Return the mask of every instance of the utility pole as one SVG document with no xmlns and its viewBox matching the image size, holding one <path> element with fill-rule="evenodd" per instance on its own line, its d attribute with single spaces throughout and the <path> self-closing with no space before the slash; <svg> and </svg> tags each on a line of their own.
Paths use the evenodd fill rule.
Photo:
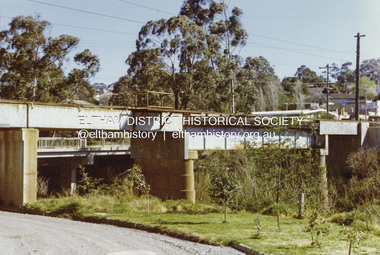
<svg viewBox="0 0 380 255">
<path fill-rule="evenodd" d="M 359 68 L 360 62 L 360 39 L 361 37 L 365 37 L 365 35 L 361 35 L 358 32 L 356 36 L 353 36 L 357 38 L 357 42 L 356 61 L 356 88 L 355 107 L 355 120 L 358 121 L 359 119 L 359 89 L 360 71 L 359 73 L 360 66 Z"/>
<path fill-rule="evenodd" d="M 326 88 L 327 92 L 326 105 L 327 119 L 329 116 L 329 81 L 330 67 L 328 63 L 325 67 L 319 67 L 319 69 L 326 69 L 326 71 L 322 72 L 327 74 L 327 84 Z"/>
</svg>

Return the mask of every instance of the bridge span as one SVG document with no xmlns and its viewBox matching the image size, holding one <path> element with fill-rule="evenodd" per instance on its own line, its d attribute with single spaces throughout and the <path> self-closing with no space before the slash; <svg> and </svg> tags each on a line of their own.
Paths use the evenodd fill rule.
<svg viewBox="0 0 380 255">
<path fill-rule="evenodd" d="M 3 203 L 19 205 L 36 200 L 37 188 L 37 158 L 66 156 L 70 155 L 82 159 L 70 163 L 91 163 L 91 156 L 103 154 L 130 154 L 135 163 L 141 166 L 151 189 L 152 194 L 164 199 L 187 199 L 195 202 L 193 160 L 198 159 L 197 150 L 240 149 L 243 142 L 249 142 L 258 147 L 268 143 L 279 143 L 285 148 L 304 148 L 311 147 L 318 151 L 322 166 L 326 166 L 326 162 L 331 171 L 340 167 L 336 162 L 341 162 L 346 154 L 366 144 L 374 143 L 372 137 L 378 137 L 378 128 L 370 128 L 369 124 L 352 121 L 316 121 L 303 116 L 282 116 L 233 114 L 146 108 L 85 106 L 8 101 L 0 101 L 0 198 Z M 66 130 L 77 131 L 78 137 L 73 138 L 79 149 L 53 151 L 43 147 L 43 143 L 54 138 L 39 138 L 39 133 L 48 130 Z M 87 148 L 79 144 L 84 142 L 86 138 L 110 139 L 119 138 L 129 138 L 130 148 Z M 334 155 L 334 160 L 326 159 L 331 151 Z M 339 147 L 345 142 L 345 148 Z M 67 178 L 74 179 L 72 175 Z"/>
</svg>

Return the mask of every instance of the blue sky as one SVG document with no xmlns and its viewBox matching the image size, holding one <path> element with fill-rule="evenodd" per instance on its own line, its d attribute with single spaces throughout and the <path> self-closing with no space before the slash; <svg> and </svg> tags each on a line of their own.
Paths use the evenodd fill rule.
<svg viewBox="0 0 380 255">
<path fill-rule="evenodd" d="M 299 66 L 305 65 L 320 74 L 319 67 L 334 63 L 342 64 L 350 60 L 355 65 L 356 40 L 355 36 L 358 32 L 365 35 L 361 40 L 361 60 L 380 57 L 380 0 L 232 0 L 226 1 L 230 7 L 237 6 L 243 10 L 242 22 L 249 35 L 247 45 L 238 52 L 245 57 L 250 56 L 255 57 L 262 56 L 269 60 L 280 79 L 287 76 L 293 76 Z M 101 70 L 91 81 L 109 84 L 117 81 L 119 77 L 125 75 L 128 67 L 125 62 L 129 54 L 135 50 L 135 40 L 140 29 L 147 21 L 170 17 L 178 13 L 183 0 L 81 0 L 0 0 L 0 30 L 8 29 L 9 18 L 21 15 L 33 15 L 40 14 L 42 18 L 53 24 L 49 32 L 51 36 L 55 37 L 61 34 L 68 34 L 80 38 L 80 43 L 75 52 L 88 48 L 100 58 Z M 68 71 L 73 67 L 68 65 Z"/>
</svg>

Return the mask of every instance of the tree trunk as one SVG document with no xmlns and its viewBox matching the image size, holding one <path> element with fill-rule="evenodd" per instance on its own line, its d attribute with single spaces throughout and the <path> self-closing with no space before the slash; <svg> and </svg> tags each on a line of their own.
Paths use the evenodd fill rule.
<svg viewBox="0 0 380 255">
<path fill-rule="evenodd" d="M 37 78 L 35 75 L 34 80 L 32 91 L 32 99 L 33 103 L 35 101 L 36 93 L 37 82 Z"/>
</svg>

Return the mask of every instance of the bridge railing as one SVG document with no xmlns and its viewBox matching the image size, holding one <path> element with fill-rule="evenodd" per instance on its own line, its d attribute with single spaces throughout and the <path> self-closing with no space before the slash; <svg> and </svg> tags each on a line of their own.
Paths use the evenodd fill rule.
<svg viewBox="0 0 380 255">
<path fill-rule="evenodd" d="M 48 150 L 60 150 L 64 149 L 75 150 L 80 150 L 88 148 L 89 149 L 125 149 L 130 147 L 130 141 L 125 139 L 118 141 L 111 141 L 107 142 L 103 139 L 96 141 L 89 139 L 82 139 L 75 137 L 39 137 L 37 148 L 39 150 L 45 151 Z"/>
<path fill-rule="evenodd" d="M 81 139 L 74 137 L 40 137 L 38 143 L 38 149 L 43 149 L 64 148 L 83 148 L 87 147 L 87 142 L 85 139 Z"/>
</svg>

